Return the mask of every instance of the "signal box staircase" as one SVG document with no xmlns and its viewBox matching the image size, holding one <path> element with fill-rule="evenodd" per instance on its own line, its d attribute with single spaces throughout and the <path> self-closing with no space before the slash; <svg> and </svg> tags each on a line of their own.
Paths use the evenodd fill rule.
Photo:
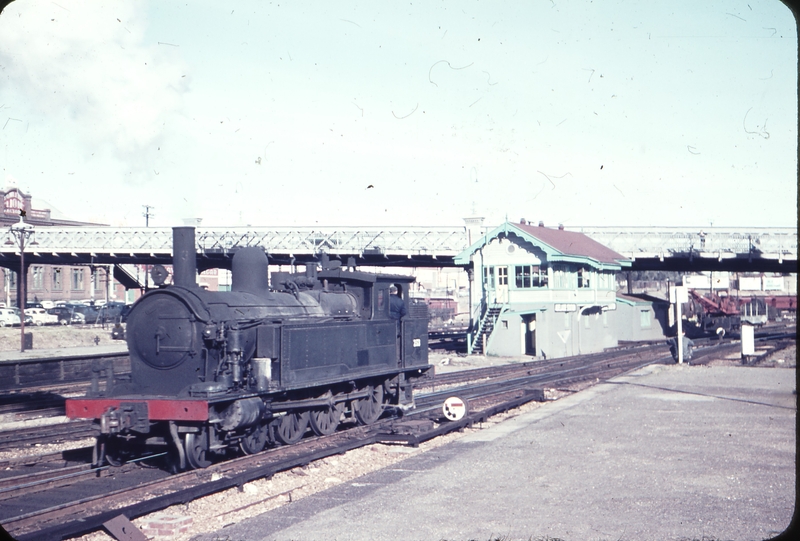
<svg viewBox="0 0 800 541">
<path fill-rule="evenodd" d="M 474 340 L 472 343 L 472 352 L 476 352 L 485 353 L 484 349 L 486 345 L 485 341 L 486 341 L 493 331 L 495 325 L 502 310 L 502 305 L 489 305 L 480 320 Z"/>
</svg>

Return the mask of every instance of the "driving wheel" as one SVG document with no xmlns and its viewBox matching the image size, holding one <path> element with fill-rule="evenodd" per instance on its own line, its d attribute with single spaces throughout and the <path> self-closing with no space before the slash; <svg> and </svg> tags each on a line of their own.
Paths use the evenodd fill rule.
<svg viewBox="0 0 800 541">
<path fill-rule="evenodd" d="M 288 413 L 281 417 L 276 428 L 275 435 L 278 441 L 285 444 L 291 444 L 295 443 L 301 439 L 305 433 L 309 423 L 309 414 L 308 411 L 300 413 L 296 412 Z"/>
<path fill-rule="evenodd" d="M 185 445 L 186 459 L 189 466 L 194 469 L 201 469 L 210 466 L 212 462 L 209 457 L 209 453 L 207 429 L 204 427 L 200 432 L 194 433 L 187 433 L 185 437 Z"/>
<path fill-rule="evenodd" d="M 309 419 L 312 430 L 316 435 L 320 436 L 329 435 L 335 432 L 339 424 L 344 408 L 344 403 L 340 402 L 331 407 L 324 407 L 311 410 Z"/>
<path fill-rule="evenodd" d="M 369 386 L 365 387 L 368 394 L 365 398 L 354 401 L 353 406 L 355 415 L 359 423 L 363 425 L 368 425 L 374 423 L 381 415 L 383 411 L 383 404 L 384 392 L 383 385 L 374 386 Z"/>
<path fill-rule="evenodd" d="M 243 453 L 250 455 L 255 454 L 263 450 L 266 446 L 268 435 L 268 426 L 265 424 L 255 426 L 240 442 L 240 447 Z"/>
</svg>

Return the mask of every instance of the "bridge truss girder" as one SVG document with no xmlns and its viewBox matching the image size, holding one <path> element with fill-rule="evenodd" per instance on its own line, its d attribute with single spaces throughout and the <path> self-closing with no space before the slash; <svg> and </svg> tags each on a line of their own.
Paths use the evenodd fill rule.
<svg viewBox="0 0 800 541">
<path fill-rule="evenodd" d="M 345 227 L 234 227 L 230 228 L 196 228 L 198 269 L 230 268 L 230 260 L 234 252 L 244 246 L 261 246 L 267 253 L 271 264 L 303 264 L 317 260 L 318 253 L 323 252 L 345 264 L 351 256 L 359 266 L 419 267 L 452 267 L 454 257 L 467 248 L 467 232 L 465 227 L 397 227 L 375 228 Z M 789 228 L 706 228 L 620 227 L 582 227 L 576 229 L 633 261 L 632 270 L 728 270 L 742 272 L 797 272 L 797 230 Z M 70 227 L 64 228 L 38 227 L 35 234 L 35 243 L 26 247 L 26 264 L 76 265 L 107 264 L 171 264 L 172 228 L 104 228 Z M 0 242 L 0 266 L 16 270 L 19 265 L 18 247 Z"/>
</svg>

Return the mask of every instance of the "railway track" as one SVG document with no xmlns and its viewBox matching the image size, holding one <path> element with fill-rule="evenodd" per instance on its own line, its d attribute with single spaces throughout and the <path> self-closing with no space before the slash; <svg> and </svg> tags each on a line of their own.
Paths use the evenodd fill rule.
<svg viewBox="0 0 800 541">
<path fill-rule="evenodd" d="M 600 381 L 648 364 L 674 362 L 662 344 L 543 363 L 537 362 L 440 374 L 423 383 L 426 392 L 417 396 L 415 411 L 402 417 L 386 419 L 367 427 L 355 426 L 326 437 L 307 438 L 292 446 L 274 448 L 255 455 L 236 458 L 204 469 L 172 475 L 151 465 L 159 456 L 146 457 L 118 468 L 90 468 L 89 448 L 74 450 L 71 459 L 64 454 L 0 463 L 0 467 L 9 473 L 0 480 L 0 523 L 18 540 L 58 539 L 82 534 L 102 527 L 103 523 L 121 514 L 133 518 L 236 486 L 352 449 L 376 443 L 401 443 L 414 446 L 441 435 L 486 421 L 492 416 L 534 400 L 546 400 L 544 389 L 568 387 L 579 382 Z M 458 422 L 442 422 L 441 405 L 445 398 L 455 395 L 469 403 L 469 413 Z M 694 364 L 711 355 L 736 351 L 737 344 L 717 344 L 697 347 Z M 771 339 L 789 341 L 793 334 L 776 336 Z"/>
<path fill-rule="evenodd" d="M 601 353 L 563 358 L 546 362 L 534 361 L 427 376 L 419 379 L 417 390 L 431 390 L 487 378 L 510 378 L 523 373 L 530 375 L 551 371 L 555 368 L 565 370 L 571 367 L 580 367 L 588 361 L 600 362 L 604 359 L 614 359 L 618 362 L 629 357 L 635 359 L 641 356 L 665 351 L 665 345 L 661 342 L 654 344 L 624 346 Z M 37 427 L 27 426 L 13 430 L 0 431 L 0 451 L 46 443 L 56 443 L 80 439 L 96 435 L 87 423 L 61 423 Z M 32 392 L 16 392 L 0 396 L 0 415 L 6 415 L 6 421 L 12 413 L 14 421 L 64 415 L 64 397 L 49 391 L 36 390 Z M 785 347 L 796 342 L 796 335 L 792 327 L 773 328 L 759 334 L 757 341 L 760 347 L 771 344 L 768 350 L 753 360 L 752 365 L 771 353 L 774 348 Z M 724 351 L 731 355 L 738 347 L 738 340 L 699 339 L 694 342 L 697 346 L 692 364 L 703 364 L 711 353 L 717 355 Z M 87 389 L 87 383 L 74 383 L 60 387 L 64 393 L 79 393 Z"/>
<path fill-rule="evenodd" d="M 96 437 L 98 432 L 92 421 L 71 421 L 73 422 L 60 423 L 34 427 L 26 427 L 0 432 L 0 450 L 18 449 L 38 444 L 48 444 L 79 440 L 89 437 Z"/>
<path fill-rule="evenodd" d="M 82 355 L 71 354 L 53 355 L 40 358 L 26 358 L 0 361 L 0 405 L 3 397 L 17 392 L 62 394 L 80 389 L 85 390 L 94 375 L 99 375 L 109 367 L 113 367 L 114 373 L 118 375 L 129 373 L 130 368 L 128 352 L 112 351 Z M 789 322 L 784 323 L 774 323 L 759 329 L 756 333 L 756 339 L 767 338 L 776 335 L 796 333 L 796 324 Z M 714 343 L 720 342 L 715 338 L 695 339 L 695 344 Z M 621 346 L 608 351 L 616 351 L 639 347 L 642 345 L 631 344 Z M 723 341 L 738 340 L 737 336 L 728 336 Z M 432 338 L 434 348 L 439 345 L 437 339 Z M 660 340 L 656 345 L 662 344 Z"/>
<path fill-rule="evenodd" d="M 417 409 L 408 415 L 383 420 L 366 427 L 356 426 L 329 436 L 307 438 L 295 445 L 275 448 L 255 455 L 240 457 L 203 469 L 172 475 L 160 469 L 141 467 L 157 457 L 140 460 L 141 464 L 127 464 L 120 468 L 87 468 L 79 464 L 54 468 L 51 474 L 41 473 L 37 479 L 16 485 L 13 476 L 0 490 L 0 522 L 16 539 L 57 539 L 70 535 L 78 535 L 101 527 L 104 522 L 122 513 L 131 518 L 233 487 L 329 456 L 374 443 L 400 443 L 415 445 L 443 434 L 485 421 L 493 415 L 532 400 L 543 400 L 543 386 L 563 386 L 579 381 L 595 381 L 653 362 L 661 362 L 666 358 L 662 355 L 625 355 L 618 359 L 607 358 L 587 360 L 582 368 L 576 363 L 543 371 L 529 367 L 498 370 L 492 378 L 472 370 L 472 376 L 483 381 L 422 394 L 417 399 Z M 471 412 L 458 422 L 441 422 L 443 400 L 454 393 L 472 404 Z M 456 385 L 465 376 L 454 373 L 437 377 L 440 385 Z M 76 501 L 69 501 L 69 493 L 82 494 Z"/>
</svg>

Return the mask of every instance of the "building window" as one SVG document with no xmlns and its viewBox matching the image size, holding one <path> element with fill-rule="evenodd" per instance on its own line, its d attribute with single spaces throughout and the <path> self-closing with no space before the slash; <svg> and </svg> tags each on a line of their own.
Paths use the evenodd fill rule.
<svg viewBox="0 0 800 541">
<path fill-rule="evenodd" d="M 531 288 L 531 265 L 519 265 L 515 267 L 515 284 L 517 288 Z"/>
<path fill-rule="evenodd" d="M 92 272 L 92 284 L 95 291 L 103 291 L 103 284 L 104 280 L 99 269 L 93 269 Z"/>
<path fill-rule="evenodd" d="M 44 289 L 44 267 L 38 266 L 31 267 L 32 281 L 32 289 Z"/>
<path fill-rule="evenodd" d="M 84 268 L 72 268 L 72 290 L 84 290 Z"/>
<path fill-rule="evenodd" d="M 547 271 L 539 266 L 537 265 L 519 265 L 515 267 L 515 283 L 517 288 L 529 288 L 546 287 L 547 283 Z"/>
<path fill-rule="evenodd" d="M 62 268 L 53 268 L 52 290 L 57 291 L 61 291 L 63 287 L 62 282 Z"/>
<path fill-rule="evenodd" d="M 640 310 L 640 320 L 641 328 L 651 328 L 651 314 L 649 310 Z"/>
<path fill-rule="evenodd" d="M 497 267 L 497 282 L 498 286 L 508 285 L 508 272 L 507 267 L 503 266 L 501 267 Z"/>
<path fill-rule="evenodd" d="M 489 289 L 495 289 L 495 280 L 494 267 L 483 267 L 484 278 L 484 282 L 485 286 Z"/>
<path fill-rule="evenodd" d="M 6 271 L 9 278 L 9 288 L 12 289 L 16 289 L 17 285 L 17 273 L 13 271 Z"/>
<path fill-rule="evenodd" d="M 578 288 L 590 288 L 590 278 L 591 272 L 584 268 L 579 268 L 577 272 L 577 284 Z"/>
</svg>

